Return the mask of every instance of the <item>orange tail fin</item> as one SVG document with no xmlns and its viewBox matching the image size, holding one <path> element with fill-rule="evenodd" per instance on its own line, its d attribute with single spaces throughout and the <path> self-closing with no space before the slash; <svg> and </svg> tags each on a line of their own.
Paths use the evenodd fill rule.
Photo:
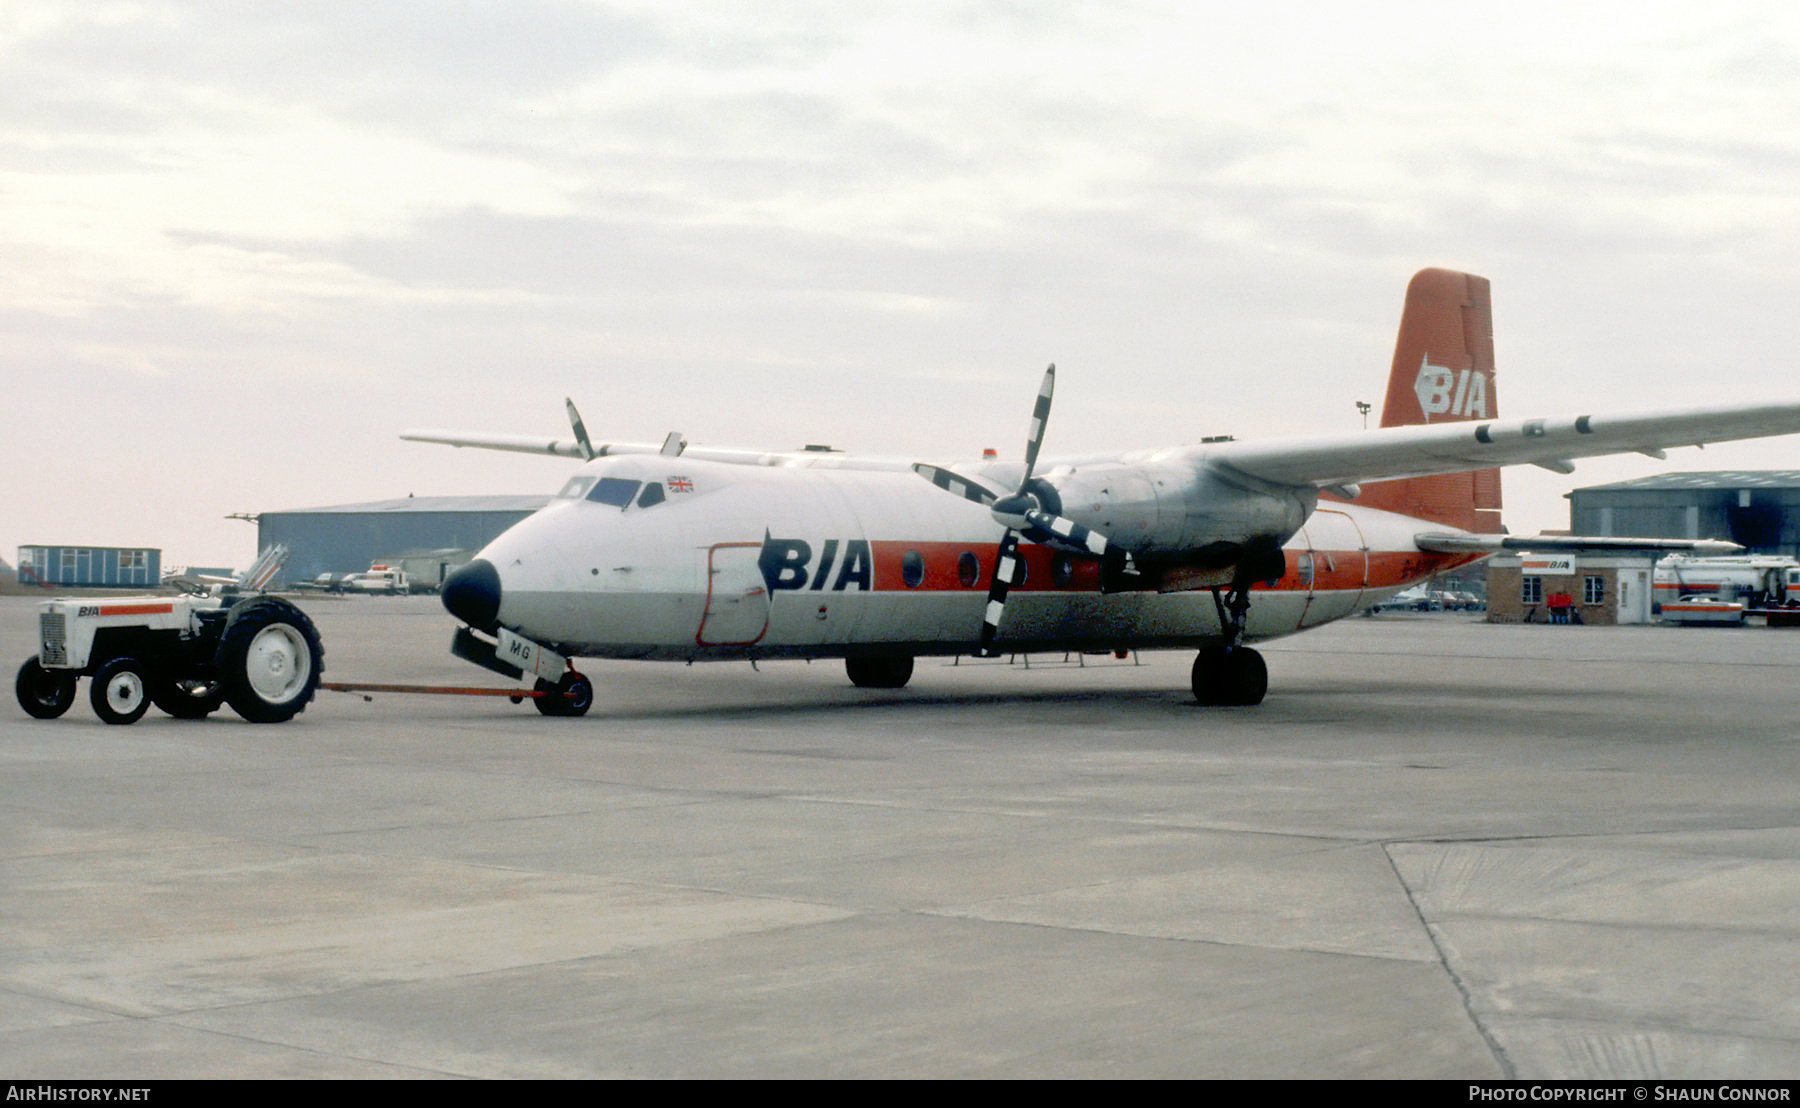
<svg viewBox="0 0 1800 1108">
<path fill-rule="evenodd" d="M 1409 284 L 1380 424 L 1385 427 L 1497 418 L 1490 284 L 1486 278 L 1439 269 L 1425 269 L 1416 274 Z M 1366 484 L 1356 503 L 1426 519 L 1476 533 L 1501 532 L 1499 469 L 1485 470 Z"/>
</svg>

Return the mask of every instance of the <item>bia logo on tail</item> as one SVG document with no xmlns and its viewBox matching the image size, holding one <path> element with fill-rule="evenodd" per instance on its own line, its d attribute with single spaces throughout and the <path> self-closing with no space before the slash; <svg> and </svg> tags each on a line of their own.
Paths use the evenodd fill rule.
<svg viewBox="0 0 1800 1108">
<path fill-rule="evenodd" d="M 1431 365 L 1428 355 L 1422 359 L 1414 390 L 1427 421 L 1433 415 L 1447 414 L 1455 418 L 1490 419 L 1488 407 L 1488 380 L 1485 374 L 1473 369 L 1456 371 L 1447 367 Z"/>
</svg>

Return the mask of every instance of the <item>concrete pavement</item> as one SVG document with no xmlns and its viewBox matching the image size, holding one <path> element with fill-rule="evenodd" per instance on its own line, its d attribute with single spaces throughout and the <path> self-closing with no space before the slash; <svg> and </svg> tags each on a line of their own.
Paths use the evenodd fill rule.
<svg viewBox="0 0 1800 1108">
<path fill-rule="evenodd" d="M 838 663 L 694 666 L 585 662 L 599 701 L 585 719 L 553 721 L 503 699 L 325 694 L 291 724 L 254 727 L 233 717 L 102 726 L 82 698 L 60 721 L 30 721 L 10 699 L 0 711 L 0 1073 L 19 1078 L 293 1077 L 1789 1077 L 1800 1076 L 1800 699 L 1800 631 L 1493 626 L 1437 615 L 1357 619 L 1267 646 L 1272 693 L 1259 709 L 1200 709 L 1187 691 L 1188 654 L 1077 666 L 921 663 L 909 689 L 892 694 L 852 689 Z M 446 652 L 452 623 L 431 598 L 301 600 L 323 631 L 332 680 L 490 683 Z M 11 669 L 35 649 L 31 600 L 0 598 L 0 644 Z"/>
</svg>

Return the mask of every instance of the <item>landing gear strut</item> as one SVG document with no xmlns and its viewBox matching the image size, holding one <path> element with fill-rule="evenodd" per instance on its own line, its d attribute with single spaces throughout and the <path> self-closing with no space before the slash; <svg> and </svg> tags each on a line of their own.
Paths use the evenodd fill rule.
<svg viewBox="0 0 1800 1108">
<path fill-rule="evenodd" d="M 1223 643 L 1202 649 L 1194 662 L 1191 677 L 1192 688 L 1197 701 L 1204 706 L 1253 706 L 1261 703 L 1267 693 L 1268 679 L 1266 663 L 1258 652 L 1240 643 L 1249 606 L 1249 582 L 1235 582 L 1228 588 L 1211 588 L 1224 637 Z"/>
</svg>

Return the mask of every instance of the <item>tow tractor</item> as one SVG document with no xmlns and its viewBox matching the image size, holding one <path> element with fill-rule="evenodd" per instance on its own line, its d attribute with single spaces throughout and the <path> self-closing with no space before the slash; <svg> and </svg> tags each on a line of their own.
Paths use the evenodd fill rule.
<svg viewBox="0 0 1800 1108">
<path fill-rule="evenodd" d="M 226 704 L 251 723 L 288 721 L 312 700 L 323 671 L 323 647 L 313 623 L 299 608 L 280 598 L 239 593 L 242 586 L 262 587 L 286 552 L 274 546 L 237 582 L 214 591 L 209 587 L 181 597 L 59 598 L 41 603 L 39 653 L 20 666 L 15 685 L 19 705 L 33 718 L 54 719 L 66 712 L 76 697 L 79 677 L 90 678 L 90 700 L 95 714 L 107 724 L 131 724 L 143 717 L 151 704 L 177 718 L 200 720 Z"/>
</svg>

